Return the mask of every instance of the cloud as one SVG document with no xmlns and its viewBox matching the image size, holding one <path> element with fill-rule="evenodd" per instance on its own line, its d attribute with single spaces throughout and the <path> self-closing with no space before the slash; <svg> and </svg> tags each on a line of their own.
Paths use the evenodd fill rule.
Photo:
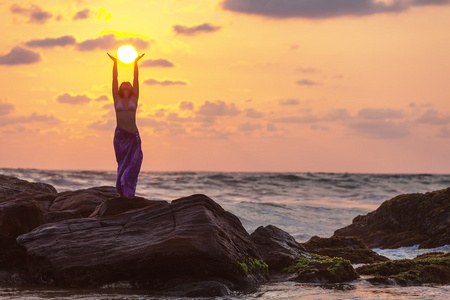
<svg viewBox="0 0 450 300">
<path fill-rule="evenodd" d="M 188 102 L 184 101 L 179 104 L 179 109 L 182 110 L 193 110 L 194 108 L 194 106 L 192 102 Z"/>
<path fill-rule="evenodd" d="M 319 70 L 309 67 L 300 67 L 296 69 L 296 71 L 307 74 L 313 73 L 317 73 L 318 71 Z"/>
<path fill-rule="evenodd" d="M 150 41 L 144 39 L 140 37 L 130 37 L 122 38 L 118 39 L 115 34 L 110 34 L 102 35 L 93 39 L 89 39 L 79 43 L 77 46 L 79 51 L 92 51 L 97 49 L 108 50 L 116 48 L 124 44 L 130 44 L 134 45 L 137 49 L 145 49 L 150 45 Z"/>
<path fill-rule="evenodd" d="M 9 53 L 4 55 L 0 55 L 0 65 L 13 65 L 28 64 L 32 64 L 40 61 L 41 58 L 39 53 L 34 52 L 20 47 L 14 47 Z"/>
<path fill-rule="evenodd" d="M 324 119 L 325 121 L 329 121 L 333 122 L 338 121 L 343 121 L 347 120 L 351 118 L 351 116 L 347 110 L 345 109 L 338 109 L 331 111 Z"/>
<path fill-rule="evenodd" d="M 285 106 L 295 106 L 300 104 L 300 101 L 297 99 L 283 99 L 285 100 L 280 100 L 279 103 L 280 105 Z"/>
<path fill-rule="evenodd" d="M 250 118 L 254 118 L 256 119 L 264 117 L 264 113 L 254 110 L 256 109 L 251 108 L 246 110 L 246 116 Z"/>
<path fill-rule="evenodd" d="M 274 132 L 279 130 L 278 129 L 273 123 L 268 123 L 266 127 L 266 130 L 270 132 Z"/>
<path fill-rule="evenodd" d="M 315 86 L 320 84 L 317 82 L 306 79 L 303 79 L 301 80 L 296 81 L 297 86 L 298 85 L 305 86 Z"/>
<path fill-rule="evenodd" d="M 375 121 L 371 121 L 357 122 L 350 124 L 350 128 L 355 130 L 362 134 L 374 139 L 398 139 L 406 137 L 410 135 L 410 132 L 406 125 L 400 123 L 396 123 L 390 122 L 383 120 L 377 120 Z"/>
<path fill-rule="evenodd" d="M 282 123 L 292 123 L 297 124 L 314 123 L 319 121 L 320 120 L 316 117 L 312 115 L 305 115 L 303 116 L 295 116 L 278 118 L 274 119 L 273 122 Z"/>
<path fill-rule="evenodd" d="M 90 129 L 98 130 L 103 131 L 113 131 L 116 126 L 116 120 L 112 119 L 110 119 L 106 121 L 98 121 L 90 123 L 86 126 Z"/>
<path fill-rule="evenodd" d="M 0 100 L 0 116 L 4 116 L 9 114 L 15 110 L 15 108 L 14 104 L 6 102 L 1 99 Z"/>
<path fill-rule="evenodd" d="M 166 80 L 160 81 L 156 79 L 146 79 L 148 80 L 144 80 L 144 83 L 148 85 L 154 85 L 169 86 L 176 85 L 180 86 L 184 86 L 188 85 L 188 83 L 184 81 L 178 80 Z"/>
<path fill-rule="evenodd" d="M 436 136 L 440 138 L 444 138 L 446 139 L 450 138 L 450 129 L 445 127 L 440 129 Z"/>
<path fill-rule="evenodd" d="M 442 117 L 439 116 L 437 111 L 432 109 L 428 109 L 419 119 L 418 117 L 417 122 L 422 124 L 437 125 L 445 125 L 450 123 L 450 116 Z"/>
<path fill-rule="evenodd" d="M 74 95 L 70 93 L 65 93 L 58 96 L 57 95 L 56 101 L 63 104 L 71 104 L 73 105 L 84 104 L 88 103 L 92 101 L 105 101 L 110 99 L 107 95 L 102 95 L 96 98 L 92 98 L 85 94 L 76 94 Z"/>
<path fill-rule="evenodd" d="M 174 67 L 174 64 L 171 62 L 165 59 L 154 59 L 156 60 L 150 59 L 146 59 L 148 60 L 145 60 L 141 63 L 140 64 L 141 67 L 165 67 L 169 68 Z"/>
<path fill-rule="evenodd" d="M 72 45 L 76 44 L 76 40 L 73 36 L 67 35 L 66 36 L 62 36 L 57 38 L 53 38 L 37 39 L 31 40 L 25 43 L 26 46 L 31 47 L 52 48 L 58 46 L 63 47 L 68 45 Z"/>
<path fill-rule="evenodd" d="M 61 120 L 57 118 L 53 115 L 42 115 L 35 112 L 33 112 L 33 113 L 27 116 L 21 116 L 5 118 L 0 118 L 0 126 L 6 126 L 8 125 L 22 123 L 20 124 L 30 123 L 34 123 L 38 122 L 45 123 L 51 123 L 56 124 L 61 122 Z"/>
<path fill-rule="evenodd" d="M 43 24 L 45 23 L 53 16 L 52 13 L 45 11 L 38 6 L 33 4 L 27 7 L 18 5 L 19 4 L 13 4 L 10 8 L 11 13 L 16 14 L 24 15 L 24 16 L 28 17 L 28 23 Z"/>
<path fill-rule="evenodd" d="M 73 17 L 73 20 L 83 20 L 89 18 L 90 14 L 91 14 L 91 10 L 88 8 L 82 10 L 77 12 Z"/>
<path fill-rule="evenodd" d="M 246 14 L 263 16 L 273 18 L 292 18 L 323 19 L 350 16 L 358 17 L 384 13 L 397 13 L 405 11 L 414 6 L 439 5 L 444 5 L 449 4 L 450 0 L 393 0 L 389 1 L 369 0 L 282 0 L 223 0 L 222 7 L 227 10 Z"/>
<path fill-rule="evenodd" d="M 260 124 L 254 124 L 247 122 L 242 124 L 241 124 L 238 129 L 241 131 L 248 132 L 257 131 L 255 130 L 260 130 L 262 128 Z"/>
<path fill-rule="evenodd" d="M 373 120 L 392 119 L 397 119 L 402 117 L 403 116 L 402 111 L 398 110 L 390 109 L 380 109 L 366 108 L 364 109 L 363 109 L 358 112 L 358 116 L 364 119 L 369 120 Z"/>
<path fill-rule="evenodd" d="M 231 116 L 235 116 L 240 114 L 241 112 L 233 103 L 229 104 L 219 100 L 214 102 L 206 101 L 203 105 L 199 107 L 198 114 L 201 115 L 211 117 Z"/>
<path fill-rule="evenodd" d="M 173 29 L 177 34 L 188 35 L 190 36 L 195 35 L 201 33 L 210 33 L 215 32 L 221 29 L 221 26 L 216 26 L 208 23 L 204 23 L 204 24 L 188 27 L 190 26 L 180 25 L 175 25 L 174 24 Z"/>
</svg>

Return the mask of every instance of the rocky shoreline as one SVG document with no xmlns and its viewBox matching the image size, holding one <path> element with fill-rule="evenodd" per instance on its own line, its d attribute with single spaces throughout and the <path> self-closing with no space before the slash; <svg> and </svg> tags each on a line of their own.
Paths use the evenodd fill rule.
<svg viewBox="0 0 450 300">
<path fill-rule="evenodd" d="M 302 282 L 341 283 L 359 279 L 360 275 L 373 284 L 416 285 L 426 283 L 450 284 L 450 255 L 442 253 L 427 254 L 411 260 L 391 261 L 366 247 L 392 248 L 420 244 L 423 249 L 450 244 L 450 189 L 423 194 L 402 195 L 385 202 L 375 211 L 355 218 L 352 224 L 336 231 L 333 237 L 327 238 L 314 237 L 301 245 L 291 235 L 272 225 L 258 227 L 252 234 L 247 233 L 238 218 L 204 195 L 194 195 L 169 202 L 148 200 L 140 197 L 119 198 L 112 187 L 100 187 L 59 193 L 50 184 L 32 183 L 0 174 L 0 286 L 42 285 L 77 288 L 120 287 L 145 289 L 157 295 L 186 296 L 226 296 L 232 291 L 252 291 L 262 284 L 276 280 L 291 280 Z M 356 269 L 351 264 L 367 264 Z"/>
</svg>

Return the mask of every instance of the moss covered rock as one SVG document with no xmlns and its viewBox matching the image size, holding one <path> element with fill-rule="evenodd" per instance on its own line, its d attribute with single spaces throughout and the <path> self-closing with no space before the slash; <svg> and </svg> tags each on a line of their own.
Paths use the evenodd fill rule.
<svg viewBox="0 0 450 300">
<path fill-rule="evenodd" d="M 285 272 L 290 273 L 297 273 L 296 281 L 305 282 L 332 283 L 336 283 L 354 280 L 359 277 L 357 273 L 349 261 L 339 257 L 330 258 L 330 257 L 312 254 L 310 258 L 300 258 L 292 265 L 284 269 Z"/>
<path fill-rule="evenodd" d="M 315 236 L 302 245 L 311 253 L 333 257 L 341 257 L 348 260 L 352 263 L 356 264 L 363 263 L 372 263 L 386 261 L 389 259 L 378 254 L 367 247 L 362 240 L 356 237 L 340 237 L 322 238 Z"/>
<path fill-rule="evenodd" d="M 360 267 L 357 270 L 360 275 L 373 275 L 374 277 L 369 279 L 368 281 L 374 284 L 383 284 L 396 283 L 402 285 L 419 285 L 425 283 L 431 283 L 450 284 L 450 253 L 434 252 L 421 255 L 411 260 L 407 259 L 397 260 L 393 260 Z"/>
</svg>

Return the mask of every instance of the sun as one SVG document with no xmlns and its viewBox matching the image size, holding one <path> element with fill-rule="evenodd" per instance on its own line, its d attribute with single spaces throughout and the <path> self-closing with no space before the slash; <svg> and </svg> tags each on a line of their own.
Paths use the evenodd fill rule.
<svg viewBox="0 0 450 300">
<path fill-rule="evenodd" d="M 137 58 L 138 54 L 135 48 L 131 45 L 123 45 L 117 50 L 117 54 L 118 58 L 121 62 L 126 63 L 126 64 L 134 62 L 135 59 Z"/>
</svg>

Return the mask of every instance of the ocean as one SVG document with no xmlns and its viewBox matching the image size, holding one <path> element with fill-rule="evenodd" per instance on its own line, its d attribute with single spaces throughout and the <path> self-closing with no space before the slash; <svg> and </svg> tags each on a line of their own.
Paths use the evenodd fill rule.
<svg viewBox="0 0 450 300">
<path fill-rule="evenodd" d="M 193 194 L 205 194 L 219 203 L 222 207 L 238 216 L 249 233 L 253 232 L 257 227 L 272 224 L 288 232 L 300 242 L 304 242 L 313 236 L 330 237 L 335 230 L 350 224 L 355 216 L 373 211 L 384 201 L 400 194 L 432 191 L 450 187 L 450 175 L 416 174 L 369 174 L 329 173 L 234 173 L 212 172 L 140 172 L 137 195 L 149 199 L 172 200 Z M 274 283 L 263 286 L 254 294 L 236 295 L 225 299 L 446 299 L 450 298 L 450 285 L 432 285 L 416 287 L 375 287 L 361 279 L 348 284 L 330 285 L 302 284 L 291 282 Z M 16 169 L 0 169 L 0 174 L 15 176 L 26 180 L 43 182 L 53 185 L 59 192 L 86 188 L 96 186 L 114 186 L 116 173 L 112 171 L 87 171 Z M 154 299 L 143 291 L 115 290 L 96 290 L 78 291 L 42 288 L 14 289 L 0 287 L 0 299 Z M 379 253 L 392 259 L 412 258 L 424 252 L 437 251 L 450 251 L 450 245 L 436 249 L 420 250 L 415 247 L 395 249 L 373 249 Z"/>
</svg>

